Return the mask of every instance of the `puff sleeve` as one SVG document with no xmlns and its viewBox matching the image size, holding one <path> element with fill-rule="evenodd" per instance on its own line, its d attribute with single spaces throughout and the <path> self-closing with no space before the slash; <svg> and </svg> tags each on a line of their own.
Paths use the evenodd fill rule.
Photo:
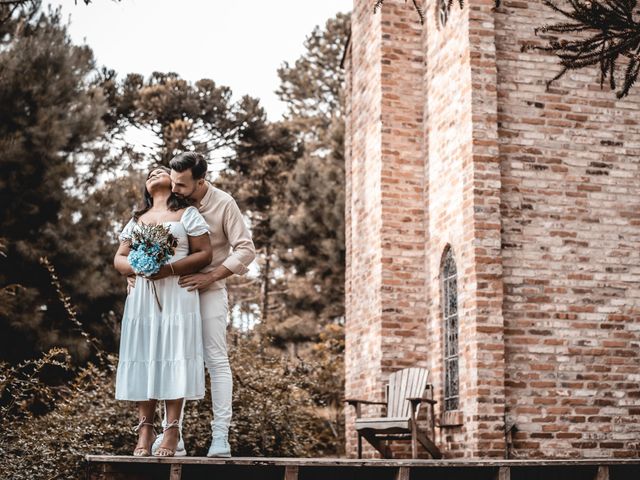
<svg viewBox="0 0 640 480">
<path fill-rule="evenodd" d="M 189 236 L 199 236 L 209 232 L 209 227 L 204 218 L 200 213 L 195 207 L 188 207 L 183 214 L 181 221 L 186 231 Z"/>
<path fill-rule="evenodd" d="M 119 236 L 120 243 L 131 239 L 133 230 L 136 224 L 136 223 L 133 218 L 125 225 L 125 226 Z"/>
</svg>

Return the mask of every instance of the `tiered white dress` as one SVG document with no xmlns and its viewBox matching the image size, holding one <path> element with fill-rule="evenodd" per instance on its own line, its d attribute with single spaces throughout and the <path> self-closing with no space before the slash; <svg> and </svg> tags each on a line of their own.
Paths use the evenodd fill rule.
<svg viewBox="0 0 640 480">
<path fill-rule="evenodd" d="M 203 398 L 205 389 L 202 332 L 199 296 L 197 291 L 190 292 L 178 284 L 179 276 L 171 276 L 153 282 L 162 308 L 160 311 L 152 286 L 152 281 L 138 275 L 135 286 L 127 297 L 122 321 L 119 360 L 116 379 L 116 400 L 142 401 L 150 399 L 165 400 L 183 398 L 190 400 Z M 195 207 L 189 207 L 184 211 L 180 221 L 164 222 L 179 241 L 170 263 L 189 255 L 188 236 L 198 236 L 208 232 L 208 227 L 204 219 Z M 120 234 L 120 241 L 130 239 L 133 231 L 138 226 L 132 218 Z"/>
</svg>

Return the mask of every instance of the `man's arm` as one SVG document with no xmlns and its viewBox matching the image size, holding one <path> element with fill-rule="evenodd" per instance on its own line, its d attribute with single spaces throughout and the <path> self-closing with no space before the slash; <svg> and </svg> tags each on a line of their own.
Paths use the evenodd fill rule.
<svg viewBox="0 0 640 480">
<path fill-rule="evenodd" d="M 211 278 L 213 283 L 214 282 L 215 282 L 226 278 L 234 274 L 234 273 L 223 265 L 220 265 L 210 272 L 208 272 L 208 274 Z"/>
<path fill-rule="evenodd" d="M 223 263 L 210 272 L 181 276 L 179 282 L 180 286 L 185 287 L 189 290 L 203 290 L 207 288 L 215 282 L 228 277 L 234 274 L 243 275 L 248 272 L 248 267 L 255 258 L 255 249 L 249 229 L 246 226 L 242 214 L 234 200 L 227 204 L 223 217 L 223 231 L 227 237 L 232 248 L 232 252 L 223 262 Z"/>
<path fill-rule="evenodd" d="M 203 290 L 207 288 L 216 281 L 221 280 L 234 274 L 231 271 L 222 265 L 209 272 L 203 273 L 203 272 L 187 275 L 182 275 L 179 279 L 179 285 L 189 291 L 198 290 Z"/>
<path fill-rule="evenodd" d="M 224 213 L 223 229 L 227 237 L 232 248 L 232 252 L 222 264 L 226 268 L 233 273 L 240 275 L 245 275 L 248 271 L 248 267 L 255 258 L 256 254 L 250 231 L 245 224 L 243 216 L 235 201 L 232 200 L 227 206 Z"/>
</svg>

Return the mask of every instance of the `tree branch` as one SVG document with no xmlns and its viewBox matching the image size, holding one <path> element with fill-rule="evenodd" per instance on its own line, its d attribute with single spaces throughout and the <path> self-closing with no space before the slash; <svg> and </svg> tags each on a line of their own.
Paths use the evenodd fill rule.
<svg viewBox="0 0 640 480">
<path fill-rule="evenodd" d="M 543 0 L 545 5 L 572 21 L 543 26 L 535 29 L 535 34 L 546 33 L 580 34 L 580 38 L 568 40 L 551 40 L 547 46 L 540 46 L 529 43 L 522 47 L 522 51 L 540 50 L 552 53 L 559 57 L 563 68 L 554 78 L 547 82 L 547 89 L 556 80 L 562 77 L 568 71 L 593 66 L 599 66 L 601 89 L 608 78 L 611 91 L 616 89 L 616 76 L 622 77 L 622 86 L 616 94 L 617 98 L 624 98 L 637 80 L 640 67 L 640 22 L 634 20 L 635 0 L 605 0 L 601 2 L 593 0 L 567 0 L 569 8 L 562 8 L 553 0 Z"/>
</svg>

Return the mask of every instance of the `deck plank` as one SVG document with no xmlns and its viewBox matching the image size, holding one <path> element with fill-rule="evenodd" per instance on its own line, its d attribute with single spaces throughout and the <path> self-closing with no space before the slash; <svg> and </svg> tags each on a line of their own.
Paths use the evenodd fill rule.
<svg viewBox="0 0 640 480">
<path fill-rule="evenodd" d="M 511 478 L 511 472 L 510 467 L 503 466 L 499 466 L 501 467 L 498 467 L 497 476 L 496 480 L 510 480 Z"/>
<path fill-rule="evenodd" d="M 599 465 L 595 479 L 596 480 L 609 480 L 609 467 L 606 465 Z"/>
<path fill-rule="evenodd" d="M 399 467 L 396 473 L 395 478 L 394 480 L 410 480 L 410 468 L 405 466 L 400 466 L 402 467 Z"/>
<path fill-rule="evenodd" d="M 610 459 L 605 458 L 573 459 L 446 459 L 439 460 L 421 459 L 374 459 L 251 457 L 214 458 L 200 457 L 147 457 L 87 455 L 87 480 L 153 480 L 160 479 L 181 480 L 200 480 L 206 478 L 260 478 L 266 480 L 316 480 L 320 479 L 343 480 L 365 479 L 372 480 L 506 480 L 527 478 L 544 479 L 617 480 L 640 479 L 640 458 Z"/>
<path fill-rule="evenodd" d="M 285 467 L 285 471 L 284 480 L 298 480 L 299 466 L 295 465 L 288 465 Z"/>
<path fill-rule="evenodd" d="M 183 465 L 174 463 L 170 465 L 169 480 L 181 480 L 182 474 L 182 466 Z"/>
<path fill-rule="evenodd" d="M 318 457 L 314 458 L 270 457 L 242 457 L 220 458 L 196 457 L 143 457 L 108 455 L 86 455 L 86 460 L 91 463 L 138 463 L 165 464 L 180 463 L 178 464 L 244 465 L 257 466 L 261 465 L 276 466 L 296 465 L 301 466 L 398 467 L 404 466 L 411 467 L 491 467 L 564 466 L 589 466 L 640 465 L 640 458 L 626 458 L 622 459 L 606 458 L 572 459 L 440 459 L 362 459 Z"/>
</svg>

